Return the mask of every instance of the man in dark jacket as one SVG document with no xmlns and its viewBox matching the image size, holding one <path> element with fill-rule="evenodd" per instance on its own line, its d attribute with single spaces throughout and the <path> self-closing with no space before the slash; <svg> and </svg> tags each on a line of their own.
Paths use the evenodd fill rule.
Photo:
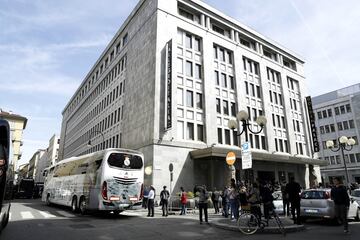
<svg viewBox="0 0 360 240">
<path fill-rule="evenodd" d="M 168 202 L 170 195 L 169 191 L 166 188 L 166 186 L 163 186 L 163 190 L 161 191 L 160 196 L 162 208 L 162 214 L 163 212 L 162 216 L 166 216 L 167 218 L 168 214 Z"/>
<path fill-rule="evenodd" d="M 300 219 L 300 196 L 301 188 L 299 184 L 300 183 L 295 182 L 295 180 L 293 177 L 289 180 L 291 181 L 286 185 L 285 190 L 286 194 L 288 194 L 289 200 L 289 201 L 291 204 L 291 211 L 294 222 L 294 224 L 298 224 L 299 225 L 301 224 Z M 295 210 L 296 212 L 296 217 L 295 214 Z"/>
<path fill-rule="evenodd" d="M 348 223 L 347 219 L 348 211 L 350 205 L 350 201 L 348 193 L 346 187 L 342 184 L 342 180 L 340 178 L 336 177 L 335 176 L 334 181 L 335 186 L 331 191 L 331 197 L 335 204 L 335 212 L 336 216 L 341 222 L 344 226 L 344 233 L 348 233 Z"/>
</svg>

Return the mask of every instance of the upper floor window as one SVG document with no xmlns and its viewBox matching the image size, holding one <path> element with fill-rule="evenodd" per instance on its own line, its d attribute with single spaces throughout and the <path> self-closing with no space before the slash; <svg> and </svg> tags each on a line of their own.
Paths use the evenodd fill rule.
<svg viewBox="0 0 360 240">
<path fill-rule="evenodd" d="M 126 33 L 123 38 L 122 40 L 122 44 L 123 46 L 126 45 L 127 41 L 128 43 L 128 34 Z"/>
<path fill-rule="evenodd" d="M 191 9 L 188 7 L 184 5 L 180 5 L 178 9 L 180 15 L 186 18 L 199 24 L 201 23 L 200 20 L 200 14 L 195 11 L 196 10 Z"/>
<path fill-rule="evenodd" d="M 263 47 L 263 53 L 265 57 L 266 55 L 266 57 L 271 59 L 275 61 L 278 61 L 278 54 L 274 51 L 264 46 Z"/>
<path fill-rule="evenodd" d="M 283 58 L 283 65 L 295 71 L 297 70 L 296 67 L 296 62 L 292 60 L 289 60 L 291 59 L 285 57 L 284 55 Z"/>
</svg>

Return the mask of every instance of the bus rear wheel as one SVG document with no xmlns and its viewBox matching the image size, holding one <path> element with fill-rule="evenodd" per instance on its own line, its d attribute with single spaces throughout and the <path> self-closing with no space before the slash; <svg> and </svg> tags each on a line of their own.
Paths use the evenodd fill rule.
<svg viewBox="0 0 360 240">
<path fill-rule="evenodd" d="M 79 209 L 77 205 L 77 198 L 78 197 L 74 196 L 72 201 L 71 208 L 73 212 L 78 212 Z"/>
<path fill-rule="evenodd" d="M 85 197 L 81 197 L 79 205 L 79 207 L 81 215 L 85 215 L 87 211 L 87 206 Z"/>
</svg>

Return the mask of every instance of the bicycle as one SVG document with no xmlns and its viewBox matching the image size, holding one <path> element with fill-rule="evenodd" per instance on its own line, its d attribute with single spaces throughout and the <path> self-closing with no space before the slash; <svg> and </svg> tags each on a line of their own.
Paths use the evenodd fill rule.
<svg viewBox="0 0 360 240">
<path fill-rule="evenodd" d="M 258 229 L 263 230 L 267 225 L 268 227 L 269 219 L 264 220 L 260 220 L 255 214 L 251 213 L 250 208 L 250 206 L 246 206 L 248 207 L 243 207 L 242 212 L 237 222 L 238 228 L 243 234 L 250 235 L 256 233 Z M 270 215 L 268 215 L 274 217 L 275 220 L 278 226 L 280 232 L 285 236 L 286 234 L 285 229 L 280 219 L 274 210 L 271 210 Z"/>
</svg>

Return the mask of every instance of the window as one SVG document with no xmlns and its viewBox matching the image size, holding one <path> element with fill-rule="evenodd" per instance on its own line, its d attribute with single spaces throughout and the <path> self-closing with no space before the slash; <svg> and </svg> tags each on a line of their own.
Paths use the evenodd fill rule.
<svg viewBox="0 0 360 240">
<path fill-rule="evenodd" d="M 193 21 L 194 19 L 194 15 L 187 11 L 181 8 L 179 8 L 179 14 L 184 17 L 188 19 Z"/>
<path fill-rule="evenodd" d="M 182 121 L 178 121 L 177 124 L 177 137 L 180 139 L 184 139 L 184 122 Z"/>
<path fill-rule="evenodd" d="M 249 90 L 248 83 L 249 82 L 245 81 L 245 86 L 246 94 L 249 95 Z"/>
<path fill-rule="evenodd" d="M 234 77 L 233 76 L 229 76 L 230 86 L 230 88 L 234 90 L 235 88 Z"/>
<path fill-rule="evenodd" d="M 256 91 L 258 99 L 259 98 L 261 98 L 261 93 L 260 86 L 256 86 Z"/>
<path fill-rule="evenodd" d="M 349 154 L 350 162 L 351 163 L 355 163 L 356 162 L 355 155 L 356 154 Z"/>
<path fill-rule="evenodd" d="M 343 130 L 343 127 L 342 122 L 338 122 L 337 125 L 339 131 Z"/>
<path fill-rule="evenodd" d="M 214 53 L 214 58 L 217 59 L 218 59 L 218 55 L 217 48 L 216 46 L 213 47 Z"/>
<path fill-rule="evenodd" d="M 260 149 L 260 142 L 259 135 L 254 135 L 255 139 L 255 147 L 258 149 Z"/>
<path fill-rule="evenodd" d="M 193 107 L 193 92 L 188 90 L 186 92 L 186 97 L 187 107 Z"/>
<path fill-rule="evenodd" d="M 225 30 L 213 24 L 212 27 L 213 31 L 214 31 L 222 35 L 225 35 Z"/>
<path fill-rule="evenodd" d="M 200 39 L 199 38 L 195 38 L 194 45 L 194 49 L 197 51 L 201 51 Z"/>
<path fill-rule="evenodd" d="M 218 143 L 222 144 L 223 143 L 222 138 L 222 129 L 220 128 L 217 129 L 218 135 Z"/>
<path fill-rule="evenodd" d="M 351 129 L 355 128 L 354 124 L 354 120 L 349 120 L 349 126 Z"/>
<path fill-rule="evenodd" d="M 329 125 L 325 125 L 325 132 L 327 133 L 331 132 L 330 131 Z"/>
<path fill-rule="evenodd" d="M 188 34 L 186 34 L 185 41 L 186 48 L 190 48 L 191 50 L 192 46 L 192 36 Z"/>
<path fill-rule="evenodd" d="M 339 115 L 340 113 L 339 112 L 339 108 L 337 107 L 334 108 L 335 112 L 335 115 Z"/>
<path fill-rule="evenodd" d="M 228 115 L 229 115 L 229 110 L 228 101 L 224 100 L 223 101 L 223 114 Z"/>
<path fill-rule="evenodd" d="M 323 110 L 323 118 L 327 118 L 327 111 L 325 110 Z"/>
<path fill-rule="evenodd" d="M 330 130 L 331 132 L 335 132 L 335 125 L 334 124 L 330 124 Z"/>
<path fill-rule="evenodd" d="M 195 78 L 197 79 L 201 79 L 201 65 L 197 64 L 195 66 Z"/>
<path fill-rule="evenodd" d="M 296 71 L 296 63 L 293 61 L 289 59 L 284 56 L 283 57 L 283 65 L 295 71 Z"/>
<path fill-rule="evenodd" d="M 198 109 L 202 109 L 203 107 L 202 98 L 202 94 L 200 93 L 196 93 L 196 106 Z"/>
<path fill-rule="evenodd" d="M 225 53 L 224 49 L 220 49 L 220 60 L 224 62 L 225 62 Z"/>
<path fill-rule="evenodd" d="M 220 99 L 216 98 L 216 109 L 217 113 L 221 113 Z"/>
<path fill-rule="evenodd" d="M 344 120 L 343 125 L 344 130 L 350 129 L 349 128 L 349 126 L 347 121 L 345 121 Z"/>
<path fill-rule="evenodd" d="M 232 102 L 231 105 L 231 116 L 236 117 L 236 104 Z"/>
<path fill-rule="evenodd" d="M 183 90 L 180 88 L 178 88 L 177 91 L 177 104 L 180 105 L 184 105 Z"/>
<path fill-rule="evenodd" d="M 351 110 L 350 104 L 346 104 L 345 108 L 346 106 L 346 110 L 348 113 L 352 111 Z"/>
<path fill-rule="evenodd" d="M 238 145 L 238 140 L 237 131 L 233 131 L 233 145 L 237 145 L 236 146 Z M 359 156 L 359 160 L 360 162 L 360 158 Z"/>
<path fill-rule="evenodd" d="M 203 125 L 197 125 L 197 140 L 200 141 L 204 141 L 204 132 Z"/>
<path fill-rule="evenodd" d="M 225 129 L 225 144 L 231 145 L 229 144 L 231 144 L 230 139 L 230 130 L 226 129 Z"/>
<path fill-rule="evenodd" d="M 227 86 L 226 75 L 222 73 L 221 74 L 221 81 L 222 87 L 226 88 Z"/>
<path fill-rule="evenodd" d="M 192 123 L 187 123 L 187 139 L 190 140 L 194 140 L 194 124 Z"/>
<path fill-rule="evenodd" d="M 345 106 L 340 106 L 340 110 L 341 114 L 345 114 Z"/>
<path fill-rule="evenodd" d="M 218 71 L 214 71 L 215 83 L 218 87 L 220 85 L 219 78 L 219 72 Z"/>
<path fill-rule="evenodd" d="M 329 117 L 333 116 L 332 115 L 332 109 L 329 109 L 327 110 L 328 116 Z"/>
<path fill-rule="evenodd" d="M 225 52 L 227 53 L 227 59 L 229 64 L 232 64 L 232 55 L 230 51 Z"/>
<path fill-rule="evenodd" d="M 128 35 L 127 32 L 123 38 L 122 43 L 123 47 L 128 41 Z"/>
<path fill-rule="evenodd" d="M 188 61 L 186 61 L 186 76 L 192 77 L 193 75 L 192 62 Z"/>
</svg>

